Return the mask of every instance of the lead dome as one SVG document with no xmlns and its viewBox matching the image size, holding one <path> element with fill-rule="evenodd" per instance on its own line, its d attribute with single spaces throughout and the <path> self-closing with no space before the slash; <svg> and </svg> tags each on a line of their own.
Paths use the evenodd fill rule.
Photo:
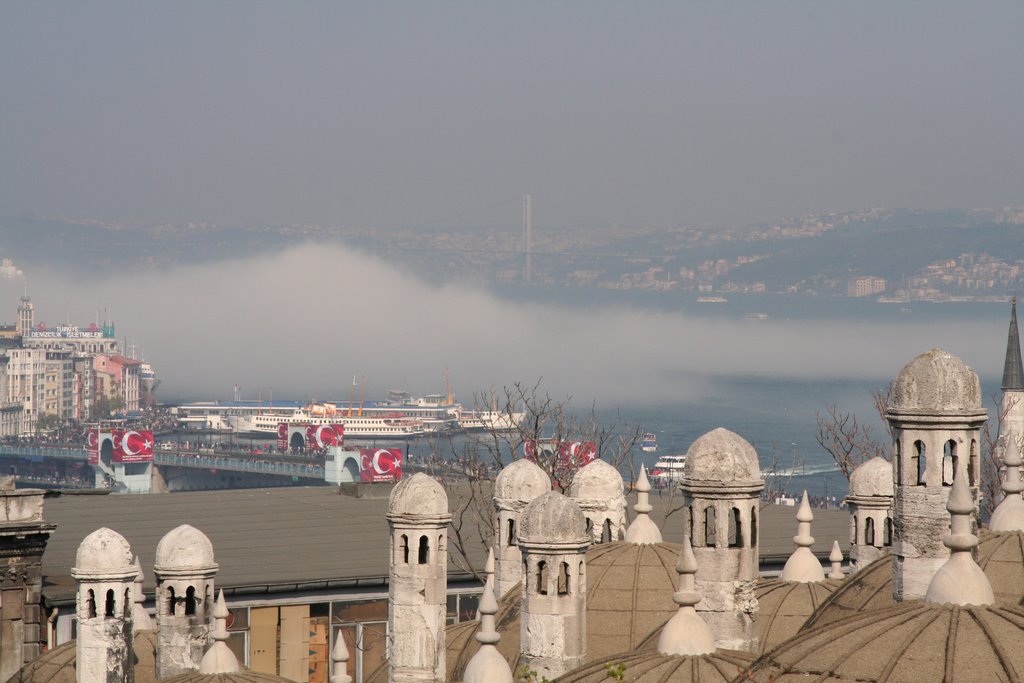
<svg viewBox="0 0 1024 683">
<path fill-rule="evenodd" d="M 183 524 L 168 532 L 158 543 L 155 556 L 154 569 L 161 572 L 172 570 L 205 570 L 217 568 L 212 544 L 207 536 L 201 531 L 190 525 Z"/>
<path fill-rule="evenodd" d="M 932 349 L 909 362 L 898 374 L 890 389 L 888 401 L 890 413 L 919 413 L 940 414 L 969 412 L 973 413 L 982 411 L 981 387 L 978 375 L 958 357 L 941 349 Z"/>
<path fill-rule="evenodd" d="M 600 459 L 595 459 L 576 472 L 567 494 L 576 499 L 584 499 L 601 500 L 618 498 L 624 496 L 624 484 L 622 476 L 615 467 Z"/>
<path fill-rule="evenodd" d="M 78 574 L 134 573 L 134 558 L 128 541 L 119 533 L 111 529 L 104 527 L 93 532 L 86 537 L 79 546 L 76 553 L 76 563 L 73 571 Z"/>
<path fill-rule="evenodd" d="M 528 504 L 522 514 L 518 534 L 520 541 L 539 544 L 564 542 L 583 543 L 589 539 L 586 529 L 586 522 L 583 512 L 573 500 L 556 491 L 550 491 Z"/>
<path fill-rule="evenodd" d="M 741 436 L 729 430 L 719 427 L 703 435 L 693 442 L 687 453 L 683 474 L 684 479 L 696 482 L 705 481 L 730 483 L 760 480 L 760 470 L 758 456 L 753 446 Z"/>
<path fill-rule="evenodd" d="M 402 480 L 395 486 L 390 495 L 389 502 L 389 515 L 436 516 L 449 514 L 447 494 L 442 486 L 435 480 L 422 472 L 418 472 L 410 477 Z"/>
<path fill-rule="evenodd" d="M 501 470 L 495 479 L 494 488 L 494 497 L 509 500 L 530 501 L 551 490 L 551 484 L 550 477 L 536 464 L 525 458 L 521 458 L 512 462 Z"/>
<path fill-rule="evenodd" d="M 878 455 L 856 467 L 850 475 L 849 484 L 849 492 L 852 496 L 875 497 L 892 497 L 894 492 L 893 464 Z"/>
</svg>

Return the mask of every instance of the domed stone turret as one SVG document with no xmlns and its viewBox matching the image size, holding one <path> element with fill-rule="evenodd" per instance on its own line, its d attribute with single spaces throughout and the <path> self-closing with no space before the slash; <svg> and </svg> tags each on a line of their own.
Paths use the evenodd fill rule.
<svg viewBox="0 0 1024 683">
<path fill-rule="evenodd" d="M 594 543 L 604 543 L 621 540 L 625 532 L 625 511 L 626 505 L 623 478 L 616 468 L 600 459 L 595 459 L 576 472 L 567 494 L 577 501 L 587 520 L 587 527 Z"/>
<path fill-rule="evenodd" d="M 977 374 L 958 357 L 940 349 L 933 349 L 914 359 L 903 368 L 894 380 L 889 392 L 888 407 L 890 414 L 926 414 L 931 415 L 973 413 L 982 409 L 982 399 L 980 382 Z"/>
<path fill-rule="evenodd" d="M 853 571 L 861 569 L 880 557 L 887 555 L 892 544 L 892 510 L 894 491 L 893 463 L 877 456 L 857 466 L 851 474 L 849 492 L 846 501 L 851 513 L 850 561 Z"/>
<path fill-rule="evenodd" d="M 514 461 L 502 469 L 495 479 L 492 516 L 493 530 L 493 548 L 495 556 L 495 587 L 496 597 L 500 598 L 513 588 L 520 584 L 522 577 L 522 556 L 517 543 L 518 527 L 521 513 L 528 503 L 551 490 L 551 480 L 547 473 L 532 461 L 524 458 Z"/>
<path fill-rule="evenodd" d="M 203 532 L 189 525 L 181 525 L 166 533 L 157 546 L 154 567 L 156 582 L 156 626 L 158 635 L 157 674 L 161 679 L 199 670 L 210 633 L 211 612 L 214 600 L 214 578 L 218 569 L 211 542 Z"/>
<path fill-rule="evenodd" d="M 128 541 L 120 534 L 108 528 L 104 527 L 89 534 L 82 542 L 77 549 L 75 566 L 71 571 L 76 575 L 89 575 L 93 574 L 104 575 L 127 573 L 135 574 L 132 552 Z"/>
<path fill-rule="evenodd" d="M 573 500 L 552 490 L 531 502 L 523 511 L 518 538 L 523 555 L 524 581 L 521 604 L 520 640 L 523 663 L 540 676 L 555 677 L 582 665 L 586 651 L 586 605 L 587 583 L 585 555 L 590 542 L 583 513 Z"/>
<path fill-rule="evenodd" d="M 698 438 L 688 450 L 682 478 L 690 482 L 719 482 L 732 484 L 742 482 L 760 481 L 760 470 L 758 456 L 752 445 L 745 439 L 736 433 L 720 427 L 713 430 Z"/>
<path fill-rule="evenodd" d="M 931 578 L 950 554 L 942 543 L 947 527 L 946 503 L 954 478 L 964 476 L 976 507 L 980 472 L 980 428 L 989 417 L 981 404 L 980 382 L 976 373 L 957 357 L 942 350 L 934 349 L 909 362 L 897 376 L 890 390 L 887 417 L 893 437 L 893 454 L 896 467 L 893 519 L 892 553 L 895 557 L 893 589 L 895 601 L 923 597 Z"/>
<path fill-rule="evenodd" d="M 421 518 L 428 516 L 449 516 L 447 495 L 443 487 L 435 480 L 422 472 L 418 472 L 407 478 L 403 479 L 395 486 L 390 495 L 388 516 L 412 515 Z"/>
<path fill-rule="evenodd" d="M 891 499 L 894 493 L 894 486 L 893 467 L 892 463 L 880 457 L 876 456 L 861 464 L 851 472 L 849 482 L 849 491 L 850 495 L 861 497 L 886 497 Z"/>
<path fill-rule="evenodd" d="M 688 451 L 680 488 L 684 510 L 684 533 L 690 536 L 697 561 L 697 589 L 704 598 L 695 608 L 715 634 L 718 648 L 752 651 L 756 649 L 757 633 L 755 618 L 758 607 L 754 590 L 759 576 L 758 530 L 759 499 L 763 486 L 757 453 L 746 439 L 726 429 L 718 428 L 698 438 Z"/>
</svg>

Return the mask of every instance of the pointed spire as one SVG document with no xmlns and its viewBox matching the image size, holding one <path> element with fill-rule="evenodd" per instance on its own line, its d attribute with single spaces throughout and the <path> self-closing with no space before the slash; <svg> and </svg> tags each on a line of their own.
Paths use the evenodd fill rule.
<svg viewBox="0 0 1024 683">
<path fill-rule="evenodd" d="M 352 683 L 353 679 L 348 673 L 348 667 L 347 665 L 350 655 L 341 632 L 336 635 L 336 643 L 331 655 L 333 665 L 329 683 Z"/>
<path fill-rule="evenodd" d="M 1016 297 L 1012 297 L 1011 302 L 1011 315 L 1002 382 L 1002 390 L 1024 390 L 1024 365 L 1022 359 L 1018 326 L 1016 312 Z"/>
<path fill-rule="evenodd" d="M 951 552 L 949 559 L 939 568 L 929 585 L 925 597 L 926 601 L 940 604 L 973 605 L 992 605 L 995 601 L 990 581 L 972 557 L 972 549 L 978 545 L 978 539 L 972 532 L 972 516 L 976 510 L 965 477 L 959 473 L 954 479 L 946 509 L 951 513 L 951 534 L 944 539 L 944 544 Z"/>
<path fill-rule="evenodd" d="M 134 561 L 134 565 L 136 572 L 136 578 L 132 590 L 133 602 L 132 609 L 133 633 L 144 631 L 154 630 L 154 625 L 151 618 L 144 608 L 145 599 L 145 595 L 143 587 L 144 575 L 139 557 L 136 555 Z"/>
<path fill-rule="evenodd" d="M 637 495 L 637 501 L 633 508 L 636 516 L 625 532 L 624 540 L 629 543 L 638 544 L 648 544 L 661 543 L 663 538 L 660 530 L 648 514 L 654 509 L 649 502 L 649 494 L 651 487 L 646 473 L 646 469 L 642 464 L 635 488 Z"/>
<path fill-rule="evenodd" d="M 829 557 L 831 565 L 831 570 L 828 576 L 829 579 L 843 579 L 844 575 L 842 571 L 842 567 L 843 555 L 837 540 L 834 540 L 832 548 Z"/>
<path fill-rule="evenodd" d="M 676 568 L 679 577 L 678 590 L 673 596 L 673 600 L 680 608 L 662 629 L 658 643 L 658 650 L 661 654 L 672 655 L 699 655 L 710 654 L 716 650 L 715 638 L 710 629 L 693 607 L 701 601 L 702 597 L 696 590 L 695 575 L 697 571 L 697 565 L 689 537 L 684 534 L 682 548 Z"/>
<path fill-rule="evenodd" d="M 814 517 L 809 502 L 808 495 L 805 489 L 796 517 L 798 522 L 798 533 L 793 539 L 796 547 L 784 567 L 780 577 L 784 581 L 805 582 L 816 582 L 824 580 L 825 576 L 821 564 L 810 550 L 815 540 L 811 535 L 811 523 Z"/>
<path fill-rule="evenodd" d="M 215 621 L 214 629 L 210 633 L 213 643 L 204 655 L 200 664 L 199 673 L 204 674 L 221 674 L 239 672 L 241 668 L 236 657 L 226 643 L 229 636 L 227 629 L 227 619 L 229 615 L 222 589 L 219 593 L 212 613 Z"/>
<path fill-rule="evenodd" d="M 463 678 L 463 683 L 513 683 L 511 667 L 495 646 L 500 640 L 500 636 L 495 627 L 495 615 L 498 609 L 497 601 L 494 596 L 493 575 L 490 575 L 481 596 L 478 611 L 481 625 L 475 639 L 482 645 L 467 664 Z"/>
</svg>

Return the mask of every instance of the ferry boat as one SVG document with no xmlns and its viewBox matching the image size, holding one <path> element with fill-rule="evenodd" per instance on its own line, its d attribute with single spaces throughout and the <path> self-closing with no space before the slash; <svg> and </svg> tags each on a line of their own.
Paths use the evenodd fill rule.
<svg viewBox="0 0 1024 683">
<path fill-rule="evenodd" d="M 655 433 L 644 433 L 641 438 L 641 450 L 648 453 L 656 451 L 657 447 L 657 441 Z"/>
<path fill-rule="evenodd" d="M 677 482 L 682 480 L 686 457 L 685 453 L 677 455 L 666 455 L 661 457 L 650 470 L 650 475 L 656 479 L 665 482 L 672 483 Z"/>
<path fill-rule="evenodd" d="M 343 414 L 327 414 L 326 411 L 299 409 L 285 416 L 274 413 L 259 413 L 231 418 L 233 432 L 245 435 L 262 436 L 273 436 L 277 434 L 280 423 L 308 425 L 314 426 L 344 424 L 346 438 L 362 439 L 383 438 L 413 438 L 431 433 L 422 420 L 406 416 L 400 413 L 354 416 Z"/>
<path fill-rule="evenodd" d="M 525 412 L 507 412 L 493 410 L 489 411 L 462 411 L 458 418 L 459 427 L 466 431 L 492 431 L 496 432 L 511 431 L 518 429 L 525 417 Z"/>
</svg>

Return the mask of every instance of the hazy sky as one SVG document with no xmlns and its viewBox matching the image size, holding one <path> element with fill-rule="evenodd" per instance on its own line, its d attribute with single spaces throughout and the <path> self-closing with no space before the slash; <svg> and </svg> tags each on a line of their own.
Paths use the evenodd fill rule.
<svg viewBox="0 0 1024 683">
<path fill-rule="evenodd" d="M 172 2 L 5 2 L 0 7 L 0 217 L 26 214 L 138 221 L 295 222 L 348 226 L 517 225 L 521 193 L 533 193 L 536 226 L 732 224 L 823 210 L 871 207 L 967 207 L 1024 204 L 1024 87 L 1024 3 L 770 2 Z"/>
</svg>

